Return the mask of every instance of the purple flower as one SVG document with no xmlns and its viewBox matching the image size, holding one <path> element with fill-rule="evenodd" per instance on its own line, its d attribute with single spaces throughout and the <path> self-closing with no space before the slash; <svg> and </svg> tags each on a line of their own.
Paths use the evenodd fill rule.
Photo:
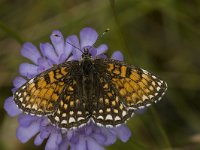
<svg viewBox="0 0 200 150">
<path fill-rule="evenodd" d="M 35 145 L 41 145 L 46 138 L 47 140 L 45 150 L 67 150 L 70 145 L 71 150 L 101 150 L 105 149 L 101 146 L 107 146 L 113 144 L 117 138 L 124 142 L 128 140 L 131 135 L 130 131 L 125 124 L 114 128 L 110 128 L 100 127 L 92 123 L 90 123 L 85 126 L 81 128 L 76 129 L 64 130 L 58 128 L 52 125 L 45 116 L 41 117 L 33 116 L 22 113 L 17 107 L 13 100 L 13 97 L 10 97 L 5 100 L 4 108 L 10 116 L 15 116 L 19 115 L 18 120 L 19 124 L 16 135 L 19 140 L 24 144 L 34 136 L 36 136 L 34 142 Z M 44 43 L 40 44 L 40 51 L 31 43 L 25 43 L 22 48 L 21 53 L 23 56 L 29 59 L 33 62 L 32 64 L 28 63 L 22 63 L 19 68 L 19 72 L 21 76 L 15 78 L 13 82 L 14 88 L 11 90 L 14 92 L 26 82 L 27 82 L 27 78 L 29 79 L 34 77 L 45 70 L 51 68 L 54 64 L 58 64 L 62 63 L 67 60 L 79 60 L 81 57 L 81 50 L 86 47 L 90 47 L 90 52 L 93 57 L 106 57 L 102 54 L 108 49 L 107 45 L 103 44 L 95 48 L 94 45 L 98 37 L 97 32 L 93 29 L 89 28 L 85 28 L 80 31 L 80 42 L 75 34 L 68 37 L 64 41 L 64 38 L 60 31 L 53 31 L 50 37 L 52 43 Z M 112 58 L 123 61 L 123 56 L 119 51 L 113 52 Z"/>
</svg>

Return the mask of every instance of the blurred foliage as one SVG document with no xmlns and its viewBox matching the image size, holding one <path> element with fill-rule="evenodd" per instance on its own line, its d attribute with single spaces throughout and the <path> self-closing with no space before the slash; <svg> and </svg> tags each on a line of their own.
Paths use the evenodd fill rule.
<svg viewBox="0 0 200 150">
<path fill-rule="evenodd" d="M 27 61 L 20 54 L 20 49 L 24 41 L 30 41 L 38 46 L 42 42 L 50 41 L 49 36 L 54 29 L 59 29 L 66 36 L 72 34 L 78 34 L 81 28 L 88 26 L 94 28 L 101 34 L 108 26 L 111 30 L 107 35 L 100 39 L 99 43 L 107 43 L 110 49 L 108 53 L 110 54 L 116 49 L 120 49 L 123 53 L 127 62 L 156 73 L 163 79 L 167 81 L 169 87 L 166 95 L 163 100 L 141 113 L 137 113 L 128 123 L 132 131 L 132 138 L 126 143 L 118 142 L 108 148 L 108 150 L 118 150 L 122 149 L 133 150 L 172 150 L 196 150 L 200 149 L 200 61 L 200 0 L 154 0 L 150 1 L 146 0 L 84 0 L 19 0 L 0 0 L 0 101 L 0 134 L 0 149 L 5 150 L 12 150 L 39 149 L 34 145 L 32 140 L 25 144 L 21 144 L 16 138 L 15 135 L 17 124 L 17 118 L 12 118 L 7 115 L 3 109 L 3 105 L 5 98 L 11 96 L 12 81 L 18 74 L 18 68 L 20 63 Z M 44 150 L 44 145 L 39 148 Z"/>
</svg>

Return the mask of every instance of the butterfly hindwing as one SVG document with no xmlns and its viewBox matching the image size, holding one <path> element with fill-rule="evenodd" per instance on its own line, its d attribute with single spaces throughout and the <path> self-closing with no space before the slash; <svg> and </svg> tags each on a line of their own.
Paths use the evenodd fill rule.
<svg viewBox="0 0 200 150">
<path fill-rule="evenodd" d="M 110 82 L 106 80 L 106 77 L 98 77 L 97 80 L 98 80 L 97 84 L 98 84 L 96 87 L 98 86 L 96 93 L 99 93 L 95 100 L 96 104 L 94 108 L 93 115 L 94 122 L 100 125 L 111 127 L 116 126 L 120 124 L 124 123 L 131 117 L 133 113 L 132 111 L 127 109 L 120 100 L 120 97 L 113 87 L 112 83 L 108 83 Z"/>
<path fill-rule="evenodd" d="M 79 80 L 78 80 L 74 78 L 70 78 L 66 83 L 62 92 L 59 100 L 59 104 L 54 114 L 53 114 L 49 116 L 48 117 L 52 123 L 61 128 L 74 128 L 78 127 L 87 123 L 89 119 L 90 119 L 89 114 L 86 110 L 85 106 L 85 102 L 83 101 L 82 97 L 79 92 Z"/>
</svg>

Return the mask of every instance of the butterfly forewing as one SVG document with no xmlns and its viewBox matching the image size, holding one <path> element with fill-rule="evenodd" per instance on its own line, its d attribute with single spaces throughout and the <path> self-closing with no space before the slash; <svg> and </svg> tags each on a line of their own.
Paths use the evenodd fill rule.
<svg viewBox="0 0 200 150">
<path fill-rule="evenodd" d="M 142 108 L 151 104 L 151 103 L 161 99 L 165 92 L 167 88 L 167 87 L 166 83 L 154 75 L 150 73 L 145 70 L 131 66 L 119 61 L 110 59 L 96 59 L 95 64 L 101 64 L 101 66 L 96 65 L 96 66 L 99 70 L 103 70 L 101 71 L 102 76 L 108 77 L 107 78 L 109 83 L 110 81 L 113 86 L 114 86 L 115 91 L 119 94 L 121 98 L 119 99 L 130 109 L 135 109 Z"/>
<path fill-rule="evenodd" d="M 59 65 L 55 66 L 48 70 L 40 74 L 34 78 L 30 80 L 17 90 L 14 95 L 14 100 L 18 107 L 24 112 L 29 114 L 40 115 L 46 115 L 50 114 L 55 111 L 56 108 L 58 104 L 59 97 L 63 90 L 64 86 L 64 81 L 67 76 L 69 76 L 69 72 L 71 67 L 70 65 L 62 64 L 63 65 Z"/>
</svg>

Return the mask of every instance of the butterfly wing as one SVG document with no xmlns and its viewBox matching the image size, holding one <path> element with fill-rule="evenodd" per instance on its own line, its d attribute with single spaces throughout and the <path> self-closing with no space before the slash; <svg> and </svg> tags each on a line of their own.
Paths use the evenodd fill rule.
<svg viewBox="0 0 200 150">
<path fill-rule="evenodd" d="M 167 88 L 167 84 L 154 75 L 140 68 L 137 68 L 119 61 L 110 59 L 96 59 L 95 62 L 95 66 L 100 74 L 100 76 L 106 77 L 108 82 L 112 85 L 114 86 L 115 91 L 119 94 L 119 98 L 122 103 L 129 109 L 134 109 L 143 108 L 144 106 L 148 106 L 153 102 L 155 102 L 161 99 L 163 95 L 164 95 Z"/>
<path fill-rule="evenodd" d="M 103 76 L 97 75 L 96 81 L 95 92 L 96 93 L 94 103 L 94 109 L 92 117 L 94 121 L 97 125 L 102 125 L 107 127 L 111 127 L 116 126 L 120 124 L 124 123 L 133 115 L 133 111 L 132 110 L 128 110 L 120 100 L 120 96 L 114 87 L 112 83 L 110 83 L 110 81 L 105 78 L 107 77 Z"/>
<path fill-rule="evenodd" d="M 41 115 L 48 115 L 54 112 L 55 110 L 58 106 L 58 102 L 60 95 L 62 92 L 64 88 L 65 83 L 67 79 L 70 75 L 70 71 L 74 66 L 78 65 L 78 61 L 74 61 L 72 62 L 68 62 L 55 66 L 48 70 L 38 75 L 34 78 L 31 79 L 18 89 L 14 94 L 14 100 L 18 107 L 24 112 L 28 114 Z"/>
<path fill-rule="evenodd" d="M 90 117 L 89 112 L 86 111 L 85 102 L 84 100 L 83 102 L 81 91 L 82 91 L 81 86 L 81 75 L 78 74 L 78 71 L 77 74 L 70 78 L 66 84 L 61 95 L 59 99 L 60 99 L 58 107 L 54 113 L 48 117 L 52 123 L 61 128 L 68 128 L 66 129 L 72 128 L 76 128 L 87 123 L 89 121 Z"/>
</svg>

